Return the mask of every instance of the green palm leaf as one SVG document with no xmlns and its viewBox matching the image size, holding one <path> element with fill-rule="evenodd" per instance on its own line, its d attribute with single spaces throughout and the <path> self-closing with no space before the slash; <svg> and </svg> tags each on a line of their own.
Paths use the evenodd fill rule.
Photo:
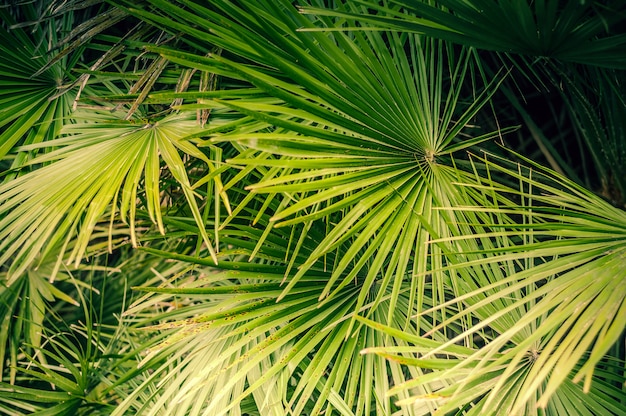
<svg viewBox="0 0 626 416">
<path fill-rule="evenodd" d="M 498 409 L 499 414 L 529 414 L 534 407 L 550 408 L 567 399 L 562 396 L 572 389 L 582 389 L 577 383 L 584 381 L 582 391 L 593 393 L 583 399 L 589 410 L 599 405 L 598 414 L 616 414 L 624 394 L 593 374 L 621 336 L 626 303 L 624 256 L 626 245 L 626 218 L 623 211 L 616 209 L 584 189 L 537 166 L 532 170 L 508 165 L 502 160 L 491 161 L 487 158 L 480 160 L 487 165 L 493 176 L 504 174 L 519 183 L 519 188 L 505 186 L 479 176 L 471 194 L 477 205 L 459 208 L 478 213 L 470 226 L 479 231 L 433 241 L 454 244 L 464 248 L 464 267 L 451 266 L 447 268 L 469 285 L 463 294 L 449 303 L 463 303 L 462 311 L 440 324 L 441 328 L 450 323 L 465 322 L 468 313 L 477 318 L 478 322 L 422 356 L 427 360 L 457 342 L 491 333 L 474 353 L 441 372 L 438 377 L 453 379 L 463 375 L 457 385 L 436 396 L 436 400 L 449 399 L 439 410 L 443 414 L 468 401 L 484 396 L 484 403 L 476 409 Z M 413 382 L 407 382 L 404 389 L 430 382 L 428 378 L 419 378 Z M 483 245 L 477 246 L 472 242 L 482 236 Z M 443 304 L 423 313 L 428 314 L 447 305 Z M 599 390 L 615 398 L 604 400 Z M 493 280 L 477 283 L 486 276 L 493 276 Z M 524 220 L 513 222 L 507 219 L 516 217 Z M 481 218 L 480 213 L 489 215 Z"/>
<path fill-rule="evenodd" d="M 358 12 L 349 9 L 339 11 L 323 8 L 304 7 L 302 12 L 322 16 L 344 17 L 350 21 L 366 22 L 379 29 L 421 33 L 434 37 L 486 50 L 554 58 L 566 61 L 612 68 L 626 68 L 626 61 L 616 57 L 626 45 L 626 37 L 620 26 L 626 16 L 625 2 L 619 0 L 606 3 L 594 2 L 562 2 L 555 0 L 532 2 L 503 0 L 495 2 L 491 0 L 475 0 L 464 2 L 445 0 L 436 5 L 423 1 L 393 0 L 388 4 L 372 1 L 358 1 L 368 8 Z M 376 15 L 365 10 L 377 11 Z"/>
<path fill-rule="evenodd" d="M 62 19 L 52 21 L 47 31 L 43 25 L 34 26 L 34 33 L 30 34 L 21 28 L 7 29 L 4 23 L 0 29 L 0 54 L 3 58 L 0 63 L 0 160 L 5 158 L 17 145 L 39 143 L 56 137 L 62 127 L 65 117 L 69 114 L 73 98 L 66 95 L 58 96 L 59 88 L 68 82 L 69 71 L 76 62 L 78 55 L 72 58 L 64 57 L 45 71 L 33 77 L 36 72 L 47 64 L 49 55 L 46 49 L 48 42 L 53 44 L 57 42 L 61 32 L 68 29 L 72 23 L 70 15 Z M 33 155 L 23 152 L 13 156 L 12 168 L 19 167 Z M 15 22 L 7 9 L 1 8 L 0 15 L 1 20 L 8 25 Z M 33 8 L 25 7 L 27 14 L 35 20 Z"/>
<path fill-rule="evenodd" d="M 336 297 L 335 302 L 319 305 L 317 299 L 326 282 L 327 273 L 307 274 L 279 304 L 274 301 L 280 293 L 284 267 L 277 264 L 271 267 L 279 273 L 235 271 L 217 273 L 210 269 L 196 269 L 191 280 L 186 276 L 180 287 L 176 281 L 183 276 L 175 276 L 161 288 L 145 287 L 139 289 L 155 293 L 131 308 L 126 314 L 133 315 L 151 310 L 154 305 L 184 301 L 179 307 L 158 317 L 160 323 L 153 330 L 174 331 L 144 359 L 144 366 L 151 369 L 151 375 L 140 389 L 145 389 L 158 381 L 160 386 L 143 406 L 134 408 L 146 414 L 157 414 L 164 411 L 174 414 L 225 414 L 239 407 L 239 402 L 252 393 L 260 413 L 277 414 L 309 412 L 313 415 L 341 408 L 344 414 L 366 415 L 375 412 L 390 413 L 399 409 L 384 397 L 390 382 L 400 383 L 406 380 L 400 365 L 363 357 L 360 353 L 364 346 L 373 343 L 388 345 L 404 344 L 362 325 L 351 332 L 349 319 L 354 313 L 359 287 L 343 289 Z M 391 322 L 393 326 L 414 334 L 415 326 L 406 326 L 407 318 L 403 313 L 409 301 L 409 286 L 399 288 L 400 294 L 396 302 L 402 305 L 389 315 L 390 290 L 376 306 L 372 302 L 364 306 L 375 318 Z M 140 390 L 126 400 L 118 410 L 119 415 L 137 405 Z M 258 390 L 268 392 L 274 399 L 258 394 Z M 406 407 L 406 414 L 419 414 Z M 368 387 L 373 381 L 374 389 Z"/>
<path fill-rule="evenodd" d="M 183 138 L 197 131 L 195 118 L 174 115 L 156 122 L 137 123 L 124 121 L 110 115 L 88 113 L 89 123 L 68 124 L 63 131 L 68 136 L 41 144 L 22 147 L 23 150 L 52 146 L 58 147 L 34 159 L 29 163 L 46 165 L 0 187 L 0 211 L 2 263 L 12 260 L 9 270 L 9 284 L 33 263 L 41 251 L 43 256 L 59 246 L 67 246 L 74 235 L 78 238 L 73 251 L 65 261 L 79 263 L 86 248 L 94 226 L 106 212 L 114 219 L 118 205 L 120 218 L 129 223 L 132 245 L 138 245 L 137 233 L 135 229 L 136 203 L 141 178 L 145 179 L 145 204 L 150 217 L 162 232 L 160 184 L 161 157 L 187 200 L 194 219 L 199 223 L 203 221 L 179 150 L 206 162 L 209 166 L 213 163 L 191 143 Z M 202 225 L 200 235 L 213 251 L 208 235 Z M 100 172 L 110 172 L 106 176 Z"/>
<path fill-rule="evenodd" d="M 445 236 L 449 220 L 431 212 L 436 205 L 451 206 L 452 180 L 458 180 L 438 172 L 440 163 L 449 164 L 448 153 L 498 136 L 499 132 L 480 134 L 475 140 L 459 141 L 468 123 L 493 92 L 499 79 L 487 86 L 472 105 L 463 105 L 460 99 L 464 76 L 473 63 L 471 51 L 463 50 L 458 54 L 443 44 L 418 37 L 374 32 L 357 33 L 353 36 L 337 33 L 332 39 L 323 34 L 297 31 L 300 26 L 312 27 L 310 20 L 294 14 L 290 5 L 263 3 L 247 4 L 237 11 L 243 16 L 226 27 L 212 10 L 184 2 L 201 20 L 181 7 L 154 2 L 178 20 L 168 20 L 147 11 L 131 10 L 142 17 L 198 36 L 197 25 L 212 33 L 211 41 L 252 61 L 251 66 L 223 56 L 204 57 L 166 49 L 154 49 L 173 62 L 240 78 L 282 101 L 274 105 L 245 99 L 215 100 L 216 104 L 239 111 L 260 121 L 281 128 L 271 132 L 218 134 L 210 141 L 236 143 L 262 152 L 231 159 L 230 164 L 271 168 L 258 184 L 248 187 L 256 193 L 288 194 L 287 206 L 273 214 L 271 227 L 289 226 L 327 218 L 334 224 L 328 235 L 290 278 L 282 296 L 286 296 L 308 270 L 342 244 L 351 241 L 353 246 L 337 264 L 320 298 L 327 302 L 363 269 L 370 258 L 374 258 L 357 304 L 357 310 L 365 301 L 367 290 L 379 275 L 385 275 L 385 287 L 411 271 L 421 274 L 428 266 L 424 263 L 411 264 L 408 250 L 415 247 L 421 259 L 427 255 L 423 247 L 431 232 Z M 437 247 L 432 245 L 432 258 L 442 257 Z M 258 23 L 252 16 L 263 15 L 268 22 Z M 230 5 L 215 3 L 226 12 L 231 12 Z M 189 19 L 187 30 L 179 19 Z M 243 48 L 242 44 L 255 44 L 254 48 Z M 440 292 L 443 300 L 443 285 L 437 284 Z M 281 70 L 274 74 L 267 66 Z M 394 253 L 400 246 L 406 251 Z"/>
</svg>

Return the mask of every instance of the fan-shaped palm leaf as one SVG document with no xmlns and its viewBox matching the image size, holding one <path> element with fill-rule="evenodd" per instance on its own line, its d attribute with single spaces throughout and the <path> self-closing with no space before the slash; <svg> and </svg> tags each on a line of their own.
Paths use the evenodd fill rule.
<svg viewBox="0 0 626 416">
<path fill-rule="evenodd" d="M 108 210 L 112 220 L 119 203 L 119 215 L 130 224 L 131 239 L 134 245 L 138 244 L 135 228 L 136 202 L 141 179 L 145 179 L 145 205 L 151 218 L 162 232 L 160 184 L 161 157 L 187 199 L 193 216 L 200 225 L 203 220 L 193 193 L 184 162 L 179 154 L 179 150 L 206 162 L 210 167 L 212 162 L 190 142 L 182 139 L 198 130 L 195 117 L 173 115 L 159 121 L 138 123 L 121 120 L 111 115 L 88 113 L 89 123 L 79 123 L 66 126 L 64 131 L 69 136 L 39 145 L 25 146 L 23 150 L 52 146 L 58 147 L 34 159 L 29 163 L 46 165 L 0 187 L 0 216 L 2 263 L 11 259 L 9 284 L 34 261 L 40 252 L 45 255 L 58 246 L 67 246 L 76 232 L 78 239 L 67 261 L 78 263 L 85 250 L 94 226 Z M 199 233 L 213 253 L 212 245 L 203 225 Z"/>
<path fill-rule="evenodd" d="M 320 262 L 341 244 L 351 240 L 353 246 L 336 265 L 320 298 L 328 301 L 352 280 L 373 257 L 356 309 L 363 305 L 370 286 L 379 275 L 385 276 L 382 292 L 395 278 L 401 281 L 407 273 L 420 273 L 427 269 L 426 262 L 411 262 L 411 250 L 420 259 L 428 258 L 424 246 L 432 230 L 440 237 L 454 220 L 433 211 L 435 205 L 451 206 L 455 193 L 450 181 L 459 179 L 458 175 L 449 176 L 438 166 L 452 163 L 446 158 L 452 152 L 497 136 L 498 132 L 483 134 L 469 140 L 459 140 L 469 122 L 489 97 L 497 83 L 487 86 L 471 105 L 464 105 L 460 98 L 466 73 L 472 64 L 472 52 L 463 48 L 458 52 L 418 36 L 368 32 L 351 35 L 299 31 L 299 27 L 313 27 L 312 21 L 297 14 L 288 2 L 266 2 L 246 3 L 235 10 L 231 4 L 214 3 L 223 15 L 193 3 L 180 2 L 192 10 L 156 1 L 155 5 L 175 18 L 169 19 L 148 11 L 130 10 L 143 18 L 180 30 L 199 40 L 202 33 L 210 33 L 207 40 L 241 57 L 236 59 L 213 55 L 206 57 L 165 49 L 154 49 L 174 62 L 243 79 L 282 101 L 273 105 L 247 99 L 215 100 L 215 105 L 228 107 L 280 128 L 270 132 L 216 134 L 211 142 L 234 142 L 259 151 L 229 160 L 236 165 L 270 167 L 259 183 L 248 187 L 255 193 L 286 194 L 285 205 L 273 214 L 271 227 L 304 224 L 304 231 L 310 222 L 326 217 L 332 226 L 328 235 L 291 277 L 283 293 L 283 297 L 314 264 Z M 437 246 L 432 246 L 434 260 L 442 257 Z M 443 286 L 440 282 L 433 285 L 439 288 L 443 300 Z M 226 25 L 222 19 L 238 16 Z M 251 63 L 239 63 L 242 57 Z M 299 255 L 297 247 L 291 256 Z"/>
<path fill-rule="evenodd" d="M 66 95 L 58 96 L 59 90 L 68 80 L 70 69 L 75 65 L 79 55 L 62 59 L 35 77 L 32 76 L 49 62 L 49 54 L 47 48 L 49 44 L 55 44 L 62 35 L 72 24 L 71 16 L 67 15 L 58 20 L 52 20 L 47 31 L 44 25 L 35 25 L 32 35 L 21 28 L 7 29 L 4 24 L 9 25 L 15 22 L 7 9 L 0 7 L 0 17 L 4 23 L 0 28 L 0 101 L 0 159 L 4 159 L 17 144 L 34 144 L 55 138 L 63 124 L 65 117 L 70 111 L 73 98 Z M 19 167 L 32 155 L 21 153 L 13 159 L 12 167 Z M 38 18 L 32 6 L 28 5 L 23 8 L 33 21 Z"/>
<path fill-rule="evenodd" d="M 488 166 L 492 176 L 506 175 L 520 184 L 518 188 L 506 186 L 478 175 L 471 195 L 477 205 L 456 208 L 478 213 L 470 227 L 485 225 L 474 232 L 439 240 L 448 243 L 466 242 L 463 267 L 454 267 L 454 273 L 465 282 L 477 282 L 465 288 L 466 293 L 453 301 L 463 303 L 462 311 L 441 324 L 464 322 L 468 313 L 479 319 L 473 326 L 428 352 L 420 351 L 421 357 L 427 361 L 457 342 L 480 335 L 486 341 L 475 352 L 440 371 L 436 377 L 451 379 L 464 375 L 457 385 L 439 393 L 437 399 L 451 399 L 438 410 L 443 414 L 468 401 L 483 397 L 476 408 L 477 415 L 485 409 L 497 409 L 497 414 L 533 414 L 536 407 L 554 409 L 559 403 L 571 400 L 571 389 L 580 389 L 592 394 L 579 398 L 588 410 L 580 409 L 581 414 L 618 414 L 624 410 L 618 403 L 624 399 L 623 392 L 615 386 L 611 370 L 594 375 L 594 370 L 606 360 L 605 356 L 623 334 L 626 303 L 624 256 L 626 248 L 626 217 L 624 212 L 611 206 L 590 192 L 537 166 L 532 169 L 509 166 L 502 160 L 491 161 L 485 158 L 481 161 Z M 403 386 L 409 388 L 431 381 L 430 377 L 422 377 Z M 472 243 L 478 236 L 484 243 L 471 251 Z M 487 213 L 489 222 L 479 216 Z M 427 400 L 415 396 L 412 400 Z M 509 218 L 520 218 L 511 223 Z M 491 276 L 490 280 L 479 280 Z"/>
</svg>

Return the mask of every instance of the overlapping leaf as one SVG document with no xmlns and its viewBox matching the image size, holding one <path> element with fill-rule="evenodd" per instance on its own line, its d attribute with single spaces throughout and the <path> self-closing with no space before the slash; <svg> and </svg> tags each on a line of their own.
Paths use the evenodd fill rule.
<svg viewBox="0 0 626 416">
<path fill-rule="evenodd" d="M 204 224 L 183 160 L 179 154 L 180 150 L 211 165 L 211 161 L 190 142 L 182 139 L 198 129 L 194 118 L 174 115 L 153 123 L 137 123 L 124 121 L 109 115 L 89 113 L 89 124 L 79 123 L 66 126 L 64 132 L 69 135 L 41 145 L 31 145 L 22 149 L 52 146 L 57 148 L 36 158 L 29 163 L 45 165 L 0 187 L 0 236 L 1 264 L 11 260 L 9 284 L 35 261 L 58 247 L 66 247 L 74 236 L 78 238 L 68 258 L 59 260 L 78 263 L 84 253 L 95 225 L 107 212 L 113 221 L 118 211 L 121 219 L 129 223 L 131 239 L 134 245 L 138 244 L 135 222 L 137 199 L 141 190 L 145 192 L 144 202 L 150 217 L 162 232 L 164 228 L 161 218 L 161 160 L 163 160 L 188 202 L 193 217 L 198 223 Z M 203 225 L 199 232 L 209 248 L 214 250 Z"/>
<path fill-rule="evenodd" d="M 351 35 L 300 31 L 300 27 L 315 27 L 310 20 L 300 15 L 286 2 L 246 3 L 239 8 L 218 1 L 209 9 L 190 2 L 180 2 L 182 6 L 156 1 L 154 5 L 168 15 L 168 19 L 148 10 L 130 10 L 139 16 L 184 32 L 193 38 L 209 41 L 240 57 L 212 56 L 206 57 L 165 49 L 154 49 L 174 62 L 243 79 L 282 102 L 269 104 L 248 99 L 214 100 L 216 105 L 234 109 L 278 128 L 269 132 L 216 134 L 210 142 L 233 142 L 260 151 L 230 160 L 233 164 L 268 168 L 260 182 L 247 188 L 258 194 L 267 193 L 269 199 L 280 192 L 287 198 L 277 212 L 273 212 L 271 227 L 303 224 L 305 231 L 311 222 L 325 218 L 331 226 L 326 237 L 289 278 L 282 296 L 286 296 L 308 269 L 348 241 L 353 245 L 337 263 L 320 298 L 328 301 L 370 263 L 357 308 L 362 306 L 368 289 L 379 275 L 385 275 L 383 290 L 395 280 L 402 281 L 407 274 L 421 273 L 427 269 L 427 261 L 412 262 L 412 251 L 419 260 L 429 257 L 425 244 L 432 232 L 444 236 L 451 220 L 432 210 L 436 205 L 451 206 L 455 194 L 449 173 L 439 172 L 441 164 L 450 165 L 449 153 L 497 136 L 498 132 L 477 134 L 468 140 L 461 140 L 469 122 L 493 92 L 498 80 L 478 91 L 473 104 L 464 104 L 461 98 L 466 73 L 473 63 L 471 50 L 454 51 L 441 43 L 416 36 L 368 31 Z M 438 247 L 432 246 L 432 259 L 442 258 Z M 297 245 L 291 256 L 299 255 Z"/>
<path fill-rule="evenodd" d="M 439 1 L 437 5 L 426 1 L 394 0 L 382 4 L 377 1 L 358 1 L 376 14 L 365 12 L 358 13 L 334 10 L 329 8 L 303 8 L 304 13 L 345 18 L 352 22 L 366 22 L 380 29 L 395 30 L 421 33 L 465 45 L 487 50 L 560 59 L 566 61 L 612 68 L 626 68 L 626 63 L 619 53 L 626 45 L 626 36 L 621 25 L 626 15 L 626 3 L 621 0 L 602 3 L 596 1 L 568 2 L 553 0 L 532 2 L 505 0 L 500 1 L 486 0 L 474 0 L 467 2 L 448 0 Z"/>
<path fill-rule="evenodd" d="M 146 414 L 156 414 L 165 411 L 171 414 L 228 414 L 239 409 L 239 404 L 247 395 L 254 395 L 258 410 L 263 414 L 310 413 L 338 411 L 342 414 L 367 415 L 377 412 L 390 413 L 400 410 L 385 396 L 390 380 L 397 384 L 407 379 L 399 363 L 386 363 L 382 359 L 362 356 L 360 352 L 367 344 L 404 345 L 403 341 L 362 325 L 351 332 L 349 318 L 354 314 L 359 286 L 342 289 L 333 302 L 319 306 L 317 299 L 327 277 L 324 273 L 308 274 L 279 304 L 274 301 L 281 292 L 280 283 L 284 266 L 274 265 L 274 271 L 238 271 L 218 272 L 208 269 L 196 268 L 192 275 L 176 276 L 160 288 L 146 287 L 141 289 L 156 293 L 145 298 L 127 312 L 130 316 L 151 310 L 155 305 L 174 304 L 180 305 L 159 317 L 162 323 L 151 329 L 169 332 L 168 336 L 143 362 L 151 369 L 151 375 L 135 394 L 130 396 L 117 411 L 121 414 L 131 408 Z M 410 297 L 410 284 L 399 288 L 398 304 L 402 305 L 391 312 L 389 308 L 390 290 L 377 305 L 369 302 L 362 308 L 378 320 L 388 321 L 395 328 L 412 333 L 417 329 L 404 313 Z M 158 387 L 142 407 L 136 407 L 142 391 L 158 382 Z M 406 405 L 402 411 L 408 415 L 426 413 L 430 408 L 421 409 Z M 186 260 L 192 262 L 200 260 L 189 255 Z M 153 360 L 163 363 L 158 367 L 150 364 Z M 415 377 L 420 372 L 410 371 Z M 173 364 L 178 370 L 171 371 Z"/>
<path fill-rule="evenodd" d="M 0 106 L 0 160 L 4 159 L 17 145 L 38 143 L 55 138 L 59 132 L 71 108 L 72 97 L 65 95 L 58 96 L 59 90 L 68 81 L 69 71 L 76 62 L 78 55 L 72 59 L 65 57 L 35 77 L 32 76 L 48 63 L 49 52 L 46 48 L 57 41 L 61 31 L 68 29 L 73 21 L 66 15 L 63 19 L 51 21 L 47 31 L 44 25 L 36 25 L 32 35 L 22 28 L 7 29 L 4 24 L 0 28 Z M 11 167 L 19 167 L 32 156 L 27 153 L 21 153 L 14 157 Z M 15 22 L 7 9 L 0 7 L 0 17 L 7 26 Z"/>
<path fill-rule="evenodd" d="M 484 158 L 484 162 L 493 176 L 504 174 L 519 184 L 516 189 L 478 176 L 470 194 L 477 205 L 456 208 L 470 210 L 476 214 L 474 223 L 468 225 L 476 231 L 439 241 L 455 242 L 466 250 L 464 263 L 453 271 L 465 282 L 477 282 L 467 286 L 464 294 L 453 301 L 463 303 L 462 311 L 440 325 L 455 324 L 469 313 L 478 319 L 473 325 L 430 351 L 420 353 L 425 362 L 462 340 L 490 333 L 473 353 L 437 373 L 437 377 L 451 379 L 462 375 L 462 381 L 435 396 L 436 400 L 448 399 L 438 411 L 443 414 L 470 400 L 477 400 L 476 415 L 484 409 L 497 409 L 498 414 L 527 414 L 537 407 L 553 409 L 561 403 L 569 400 L 572 389 L 591 393 L 580 399 L 593 414 L 614 414 L 622 412 L 623 391 L 611 387 L 614 380 L 602 370 L 603 363 L 621 337 L 626 304 L 624 261 L 626 246 L 626 217 L 622 211 L 611 206 L 583 188 L 536 166 L 532 169 L 509 166 L 509 162 Z M 422 377 L 394 389 L 390 393 L 430 382 L 429 377 Z M 478 237 L 483 243 L 480 247 L 473 244 Z M 520 218 L 518 222 L 502 221 L 509 218 Z M 414 397 L 411 400 L 429 400 L 434 398 Z M 485 233 L 476 232 L 478 224 Z M 436 307 L 424 314 L 436 311 Z"/>
</svg>

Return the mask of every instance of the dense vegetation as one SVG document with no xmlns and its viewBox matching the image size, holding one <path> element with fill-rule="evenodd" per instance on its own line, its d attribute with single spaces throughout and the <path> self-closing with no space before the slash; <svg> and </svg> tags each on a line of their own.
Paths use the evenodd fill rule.
<svg viewBox="0 0 626 416">
<path fill-rule="evenodd" d="M 10 415 L 569 415 L 626 415 L 626 76 L 626 1 L 454 0 L 146 0 L 5 1 L 0 10 L 0 413 Z"/>
</svg>

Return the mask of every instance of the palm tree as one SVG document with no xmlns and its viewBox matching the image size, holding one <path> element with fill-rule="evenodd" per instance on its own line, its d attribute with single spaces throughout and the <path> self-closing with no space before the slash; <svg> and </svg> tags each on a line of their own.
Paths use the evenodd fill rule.
<svg viewBox="0 0 626 416">
<path fill-rule="evenodd" d="M 626 218 L 622 172 L 625 158 L 623 62 L 623 2 L 432 2 L 217 0 L 206 4 L 187 0 L 118 1 L 15 5 L 3 12 L 3 53 L 25 66 L 4 64 L 1 137 L 3 183 L 0 187 L 1 337 L 0 411 L 7 414 L 276 415 L 572 414 L 609 415 L 626 412 L 623 335 L 626 312 Z M 544 100 L 549 114 L 529 105 Z"/>
</svg>

